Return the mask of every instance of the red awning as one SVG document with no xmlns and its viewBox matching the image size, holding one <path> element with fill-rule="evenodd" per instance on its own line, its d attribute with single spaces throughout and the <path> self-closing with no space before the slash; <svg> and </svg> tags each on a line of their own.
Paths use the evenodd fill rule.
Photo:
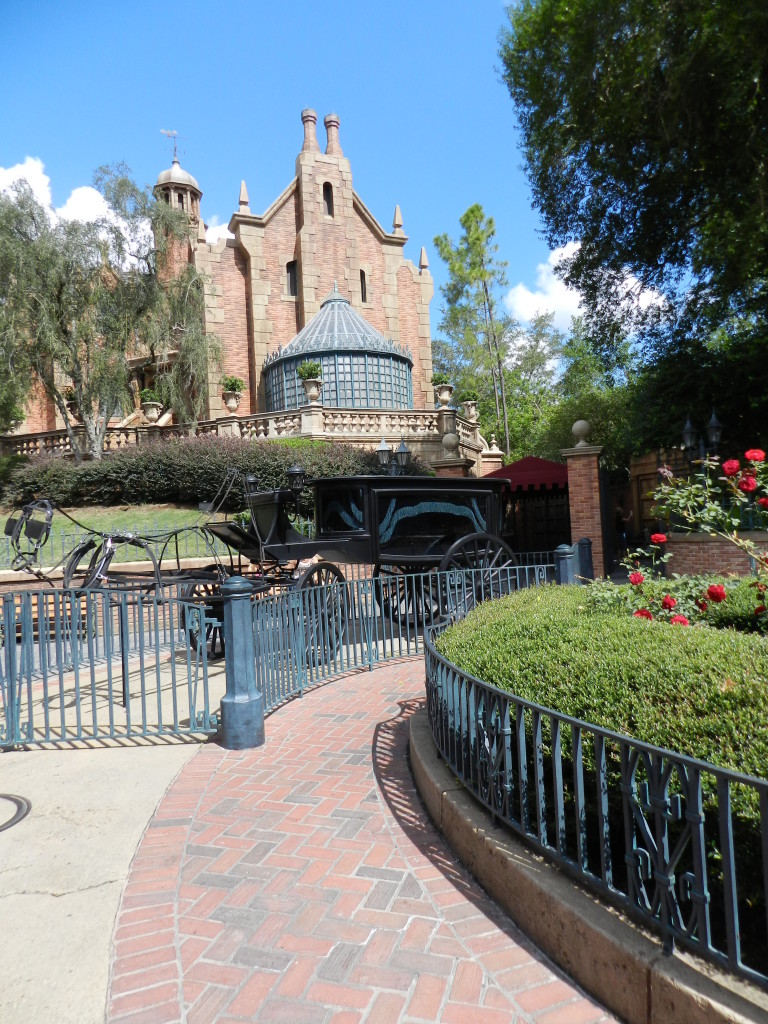
<svg viewBox="0 0 768 1024">
<path fill-rule="evenodd" d="M 556 487 L 565 488 L 568 484 L 568 465 L 532 456 L 528 456 L 486 475 L 490 478 L 503 478 L 509 480 L 511 488 L 536 488 L 551 489 Z"/>
</svg>

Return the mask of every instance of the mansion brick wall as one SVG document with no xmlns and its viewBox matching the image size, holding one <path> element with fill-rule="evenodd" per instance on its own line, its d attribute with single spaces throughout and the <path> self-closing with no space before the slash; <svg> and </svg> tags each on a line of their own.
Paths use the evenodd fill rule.
<svg viewBox="0 0 768 1024">
<path fill-rule="evenodd" d="M 370 324 L 389 339 L 407 347 L 413 360 L 413 403 L 416 410 L 434 407 L 429 310 L 434 287 L 424 254 L 418 267 L 404 257 L 405 235 L 397 208 L 391 233 L 384 230 L 353 190 L 350 163 L 343 155 L 338 136 L 339 121 L 334 114 L 324 118 L 329 140 L 324 153 L 318 148 L 315 111 L 303 110 L 304 144 L 296 160 L 295 177 L 262 216 L 251 213 L 245 182 L 241 188 L 239 205 L 228 226 L 234 237 L 211 245 L 200 240 L 194 253 L 195 264 L 212 279 L 207 300 L 209 330 L 222 337 L 226 373 L 243 377 L 248 382 L 240 413 L 265 409 L 263 365 L 266 358 L 285 345 L 318 313 L 322 302 L 337 282 L 339 291 Z M 211 387 L 211 416 L 222 414 L 219 390 Z M 289 264 L 295 264 L 294 278 L 289 274 Z"/>
<path fill-rule="evenodd" d="M 317 144 L 315 111 L 302 111 L 304 137 L 292 180 L 262 215 L 251 212 L 245 181 L 241 187 L 237 209 L 227 226 L 233 237 L 208 244 L 201 212 L 202 189 L 174 155 L 173 166 L 159 175 L 154 192 L 190 217 L 190 237 L 171 246 L 164 273 L 170 276 L 191 261 L 206 277 L 206 330 L 222 339 L 223 373 L 244 379 L 245 386 L 238 413 L 245 416 L 266 410 L 263 370 L 266 358 L 287 345 L 314 316 L 336 283 L 339 291 L 375 330 L 411 353 L 414 409 L 434 409 L 429 309 L 434 289 L 423 248 L 417 266 L 403 255 L 406 242 L 399 206 L 395 210 L 391 232 L 384 229 L 354 191 L 350 164 L 340 146 L 338 117 L 331 113 L 324 120 L 328 140 L 324 153 Z M 52 404 L 44 396 L 35 395 L 20 433 L 58 429 L 63 425 Z M 221 398 L 220 371 L 210 369 L 209 404 L 202 417 L 217 418 L 227 414 Z M 136 391 L 152 382 L 152 372 L 136 359 Z"/>
</svg>

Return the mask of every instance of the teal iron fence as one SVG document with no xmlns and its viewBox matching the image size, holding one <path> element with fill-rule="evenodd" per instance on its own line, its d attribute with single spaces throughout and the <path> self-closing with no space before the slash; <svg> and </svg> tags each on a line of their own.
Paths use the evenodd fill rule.
<svg viewBox="0 0 768 1024">
<path fill-rule="evenodd" d="M 140 588 L 117 590 L 99 589 L 79 591 L 40 589 L 3 594 L 0 610 L 0 749 L 23 745 L 91 740 L 112 740 L 216 732 L 217 718 L 211 708 L 218 705 L 218 696 L 210 691 L 207 647 L 194 641 L 196 617 L 200 615 L 200 607 L 183 600 L 176 586 L 147 593 Z M 220 689 L 225 689 L 222 665 Z"/>
<path fill-rule="evenodd" d="M 768 985 L 768 781 L 732 772 L 592 725 L 522 699 L 463 672 L 439 653 L 433 642 L 447 623 L 431 627 L 425 641 L 428 718 L 435 744 L 454 773 L 493 816 L 606 900 L 659 934 L 669 952 L 678 944 L 763 985 Z"/>
</svg>

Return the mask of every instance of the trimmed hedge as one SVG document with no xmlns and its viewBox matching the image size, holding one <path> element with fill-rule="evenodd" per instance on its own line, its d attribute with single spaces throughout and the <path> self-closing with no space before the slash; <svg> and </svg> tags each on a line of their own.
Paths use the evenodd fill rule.
<svg viewBox="0 0 768 1024">
<path fill-rule="evenodd" d="M 438 649 L 462 669 L 484 681 L 545 706 L 632 737 L 738 771 L 764 778 L 768 775 L 768 645 L 763 637 L 704 626 L 684 627 L 634 618 L 625 611 L 606 611 L 588 606 L 586 588 L 549 586 L 529 589 L 479 607 L 466 620 L 449 628 L 438 640 Z M 734 793 L 734 805 L 743 817 L 757 820 L 757 803 Z"/>
<path fill-rule="evenodd" d="M 38 458 L 12 473 L 3 499 L 14 506 L 45 497 L 64 507 L 92 505 L 159 503 L 195 504 L 213 501 L 230 468 L 255 475 L 264 490 L 287 486 L 286 470 L 297 462 L 304 467 L 308 478 L 381 473 L 376 454 L 348 445 L 298 439 L 248 441 L 211 435 L 181 438 L 126 449 L 80 465 L 60 459 Z M 230 511 L 242 508 L 241 488 L 234 487 L 229 502 Z M 426 472 L 425 466 L 412 459 L 410 473 Z M 307 511 L 311 503 L 309 492 L 305 492 Z"/>
</svg>

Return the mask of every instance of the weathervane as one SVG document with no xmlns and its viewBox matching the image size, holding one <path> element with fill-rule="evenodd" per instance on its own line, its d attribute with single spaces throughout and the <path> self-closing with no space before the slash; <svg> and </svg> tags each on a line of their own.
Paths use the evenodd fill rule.
<svg viewBox="0 0 768 1024">
<path fill-rule="evenodd" d="M 160 129 L 162 135 L 163 134 L 168 138 L 173 140 L 173 158 L 175 162 L 177 159 L 177 142 L 178 132 L 175 130 Z"/>
</svg>

